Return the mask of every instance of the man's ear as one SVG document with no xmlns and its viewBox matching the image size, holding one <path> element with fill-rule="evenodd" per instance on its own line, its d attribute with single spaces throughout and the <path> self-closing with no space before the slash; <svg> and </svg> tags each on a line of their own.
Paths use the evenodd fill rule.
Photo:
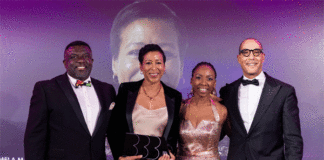
<svg viewBox="0 0 324 160">
<path fill-rule="evenodd" d="M 65 69 L 66 67 L 66 62 L 64 58 L 63 62 Z"/>
<path fill-rule="evenodd" d="M 263 54 L 262 59 L 262 63 L 264 63 L 265 59 L 265 54 L 263 52 L 262 56 Z"/>
<path fill-rule="evenodd" d="M 237 56 L 237 60 L 239 64 L 240 63 L 240 59 L 238 54 Z"/>
<path fill-rule="evenodd" d="M 112 69 L 114 77 L 115 76 L 119 76 L 116 74 L 119 72 L 117 72 L 119 69 L 118 60 L 117 57 L 116 59 L 114 55 L 112 58 Z"/>
</svg>

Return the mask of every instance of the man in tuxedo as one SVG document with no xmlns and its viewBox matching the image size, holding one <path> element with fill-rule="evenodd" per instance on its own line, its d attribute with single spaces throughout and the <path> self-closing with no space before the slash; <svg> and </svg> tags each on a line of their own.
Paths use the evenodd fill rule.
<svg viewBox="0 0 324 160">
<path fill-rule="evenodd" d="M 250 38 L 243 41 L 239 48 L 239 53 L 237 59 L 243 70 L 243 76 L 237 80 L 230 84 L 226 84 L 226 86 L 221 88 L 220 93 L 223 103 L 227 108 L 231 125 L 230 143 L 228 156 L 228 160 L 301 160 L 303 153 L 303 141 L 301 134 L 299 114 L 299 110 L 297 104 L 297 99 L 294 87 L 271 77 L 261 70 L 265 59 L 265 55 L 262 50 L 262 45 L 257 39 Z"/>
<path fill-rule="evenodd" d="M 50 80 L 36 82 L 31 100 L 29 113 L 24 141 L 25 160 L 55 160 L 59 159 L 64 160 L 105 160 L 105 139 L 110 115 L 116 93 L 112 85 L 102 82 L 90 77 L 93 61 L 91 48 L 87 43 L 80 41 L 74 41 L 67 46 L 64 53 L 64 58 L 63 62 L 67 72 Z"/>
</svg>

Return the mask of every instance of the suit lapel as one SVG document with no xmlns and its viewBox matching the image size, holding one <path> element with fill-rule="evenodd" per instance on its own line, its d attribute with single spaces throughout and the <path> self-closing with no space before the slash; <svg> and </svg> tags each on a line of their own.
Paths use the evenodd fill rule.
<svg viewBox="0 0 324 160">
<path fill-rule="evenodd" d="M 138 91 L 140 90 L 134 91 L 132 91 L 128 90 L 127 98 L 126 111 L 126 118 L 128 125 L 130 133 L 133 133 L 134 132 L 132 120 L 132 114 L 136 101 L 138 95 Z"/>
<path fill-rule="evenodd" d="M 81 124 L 87 133 L 90 135 L 90 133 L 87 126 L 81 109 L 77 98 L 74 92 L 66 74 L 58 78 L 57 81 L 59 85 L 63 91 L 68 100 L 72 107 L 75 113 Z"/>
<path fill-rule="evenodd" d="M 144 80 L 143 78 L 142 80 L 141 80 L 137 82 L 132 85 L 132 88 L 129 89 L 127 95 L 126 112 L 126 117 L 127 123 L 129 128 L 128 128 L 130 133 L 134 133 L 133 125 L 132 120 L 132 113 L 135 105 L 139 90 Z"/>
<path fill-rule="evenodd" d="M 260 121 L 263 116 L 264 118 L 264 113 L 266 112 L 269 107 L 275 96 L 278 92 L 281 86 L 276 84 L 272 78 L 265 73 L 266 77 L 266 79 L 262 92 L 258 106 L 252 123 L 249 131 L 250 134 L 255 127 Z"/>
<path fill-rule="evenodd" d="M 107 113 L 107 108 L 104 103 L 104 99 L 103 95 L 104 95 L 103 91 L 100 86 L 100 82 L 99 84 L 95 79 L 91 78 L 91 81 L 96 92 L 97 96 L 99 100 L 101 109 L 98 117 L 94 131 L 92 135 L 93 136 L 97 133 L 100 127 L 104 121 L 105 117 Z"/>
<path fill-rule="evenodd" d="M 163 86 L 165 95 L 165 99 L 167 107 L 168 115 L 168 119 L 166 127 L 164 131 L 163 137 L 167 140 L 167 138 L 170 132 L 172 124 L 173 124 L 174 113 L 175 105 L 174 107 L 175 102 L 175 98 L 174 97 L 172 98 L 167 95 L 169 95 L 168 92 L 168 88 L 161 82 Z"/>
<path fill-rule="evenodd" d="M 234 86 L 231 91 L 229 95 L 230 96 L 230 100 L 229 101 L 230 105 L 227 106 L 231 107 L 232 106 L 234 108 L 230 108 L 231 112 L 232 112 L 231 116 L 234 120 L 234 121 L 238 123 L 239 127 L 238 130 L 239 128 L 240 133 L 244 135 L 245 136 L 247 135 L 247 131 L 244 125 L 243 120 L 241 114 L 239 110 L 238 101 L 238 93 L 239 87 L 241 83 L 240 80 L 241 82 L 242 76 L 241 79 L 237 80 L 234 85 Z"/>
</svg>

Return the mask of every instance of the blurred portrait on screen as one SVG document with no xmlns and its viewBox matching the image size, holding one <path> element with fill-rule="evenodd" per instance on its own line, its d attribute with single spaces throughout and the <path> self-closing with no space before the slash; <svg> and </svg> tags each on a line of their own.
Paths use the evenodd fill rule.
<svg viewBox="0 0 324 160">
<path fill-rule="evenodd" d="M 139 49 L 146 44 L 154 43 L 159 45 L 164 50 L 166 57 L 166 71 L 162 79 L 162 81 L 173 88 L 177 87 L 183 71 L 183 59 L 186 48 L 186 39 L 184 38 L 185 28 L 182 22 L 174 12 L 169 7 L 162 3 L 156 2 L 134 2 L 121 10 L 114 19 L 110 35 L 110 46 L 112 54 L 112 63 L 113 77 L 119 84 L 124 82 L 137 81 L 145 77 L 140 72 L 138 58 Z"/>
</svg>

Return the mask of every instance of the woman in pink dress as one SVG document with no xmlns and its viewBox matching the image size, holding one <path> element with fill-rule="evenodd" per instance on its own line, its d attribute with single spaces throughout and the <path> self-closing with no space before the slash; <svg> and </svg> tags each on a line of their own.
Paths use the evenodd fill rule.
<svg viewBox="0 0 324 160">
<path fill-rule="evenodd" d="M 216 76 L 216 71 L 211 63 L 205 62 L 201 62 L 195 66 L 192 72 L 191 84 L 192 86 L 192 92 L 193 96 L 185 101 L 185 102 L 181 107 L 180 115 L 181 119 L 180 128 L 180 138 L 177 159 L 182 160 L 191 160 L 195 159 L 208 160 L 216 160 L 220 159 L 218 151 L 218 144 L 223 124 L 226 120 L 227 114 L 227 109 L 215 99 L 219 99 L 215 96 Z"/>
</svg>

